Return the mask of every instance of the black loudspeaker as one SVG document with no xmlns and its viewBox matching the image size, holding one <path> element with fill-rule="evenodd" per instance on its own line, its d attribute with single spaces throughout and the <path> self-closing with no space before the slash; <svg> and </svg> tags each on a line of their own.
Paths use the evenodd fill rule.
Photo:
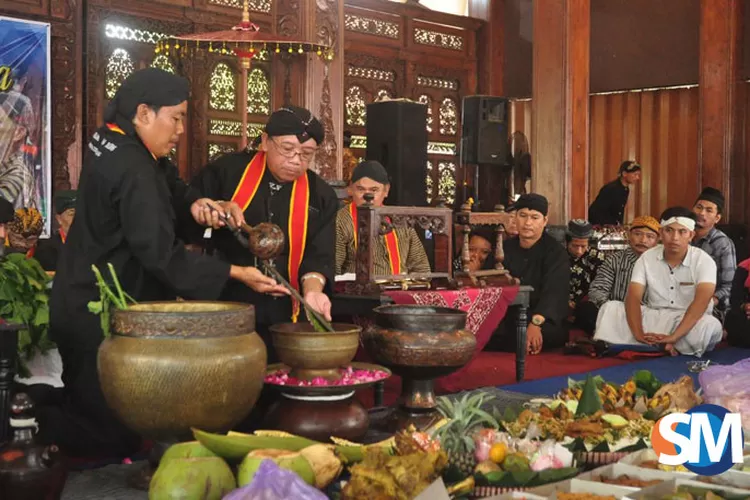
<svg viewBox="0 0 750 500">
<path fill-rule="evenodd" d="M 366 159 L 379 161 L 388 172 L 391 182 L 390 192 L 387 201 L 387 205 L 402 206 L 426 206 L 427 140 L 426 122 L 427 118 L 427 107 L 423 104 L 405 101 L 383 101 L 367 105 L 366 135 L 367 139 Z"/>
<path fill-rule="evenodd" d="M 463 98 L 462 115 L 461 160 L 465 164 L 492 165 L 506 165 L 508 161 L 508 122 L 509 100 L 501 97 L 485 96 L 467 96 Z"/>
</svg>

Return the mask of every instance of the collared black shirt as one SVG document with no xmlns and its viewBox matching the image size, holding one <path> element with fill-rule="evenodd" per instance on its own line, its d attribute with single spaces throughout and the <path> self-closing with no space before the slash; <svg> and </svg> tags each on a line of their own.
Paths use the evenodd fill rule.
<svg viewBox="0 0 750 500">
<path fill-rule="evenodd" d="M 568 303 L 570 276 L 570 261 L 566 251 L 559 242 L 545 232 L 537 243 L 527 249 L 521 248 L 519 238 L 515 237 L 504 241 L 504 248 L 505 258 L 503 264 L 513 277 L 520 279 L 522 285 L 531 285 L 534 289 L 530 298 L 529 318 L 538 313 L 559 326 L 568 313 Z"/>
<path fill-rule="evenodd" d="M 589 222 L 593 225 L 622 225 L 624 220 L 624 214 L 629 195 L 629 188 L 621 183 L 620 177 L 602 187 L 594 201 L 589 208 Z"/>
</svg>

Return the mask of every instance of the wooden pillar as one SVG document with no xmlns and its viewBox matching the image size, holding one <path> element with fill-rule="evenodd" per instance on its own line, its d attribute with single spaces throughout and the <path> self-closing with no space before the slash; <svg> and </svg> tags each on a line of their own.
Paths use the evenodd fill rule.
<svg viewBox="0 0 750 500">
<path fill-rule="evenodd" d="M 308 56 L 305 92 L 305 105 L 322 121 L 325 131 L 326 137 L 316 156 L 316 169 L 326 180 L 338 180 L 342 178 L 343 141 L 344 93 L 344 0 L 302 0 L 300 4 L 305 4 L 303 25 L 305 29 L 306 39 L 324 43 L 334 48 L 334 56 L 332 60 L 325 60 L 314 53 Z"/>
<path fill-rule="evenodd" d="M 477 34 L 477 57 L 479 78 L 478 83 L 478 90 L 479 94 L 498 96 L 504 96 L 504 37 L 503 33 L 504 23 L 504 12 L 505 0 L 469 0 L 469 16 L 484 20 L 485 24 L 480 27 Z"/>
<path fill-rule="evenodd" d="M 701 0 L 700 10 L 699 130 L 700 187 L 711 186 L 721 189 L 727 200 L 724 221 L 740 222 L 744 217 L 744 182 L 733 182 L 734 178 L 745 179 L 736 145 L 744 143 L 739 139 L 741 110 L 739 104 L 744 102 L 737 97 L 742 94 L 741 84 L 742 0 Z"/>
<path fill-rule="evenodd" d="M 546 0 L 533 2 L 533 64 L 531 153 L 532 157 L 532 191 L 546 196 L 550 203 L 550 224 L 563 224 L 572 218 L 586 218 L 588 205 L 589 119 L 589 55 L 590 33 L 590 0 Z"/>
</svg>

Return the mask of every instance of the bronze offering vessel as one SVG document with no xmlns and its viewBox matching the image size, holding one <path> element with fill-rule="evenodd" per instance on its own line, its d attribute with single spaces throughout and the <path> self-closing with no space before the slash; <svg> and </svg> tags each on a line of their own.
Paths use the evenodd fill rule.
<svg viewBox="0 0 750 500">
<path fill-rule="evenodd" d="M 55 500 L 60 499 L 67 476 L 67 471 L 58 448 L 54 445 L 44 446 L 37 444 L 34 437 L 37 427 L 34 415 L 34 404 L 25 393 L 17 393 L 11 403 L 10 425 L 13 432 L 12 440 L 4 447 L 0 449 L 0 498 L 7 500 Z"/>
<path fill-rule="evenodd" d="M 146 438 L 156 441 L 149 460 L 151 469 L 134 482 L 136 487 L 147 488 L 150 475 L 158 464 L 161 454 L 170 443 L 191 439 L 190 428 L 194 427 L 213 432 L 227 431 L 249 414 L 261 393 L 266 365 L 266 347 L 255 331 L 255 311 L 252 305 L 239 303 L 184 301 L 140 303 L 112 313 L 112 335 L 101 344 L 98 355 L 98 368 L 101 387 L 108 404 L 128 427 Z"/>
<path fill-rule="evenodd" d="M 332 324 L 334 332 L 317 332 L 310 323 L 304 322 L 297 323 L 284 323 L 271 326 L 272 341 L 281 362 L 291 368 L 290 376 L 306 380 L 310 380 L 316 377 L 322 377 L 332 381 L 340 378 L 339 369 L 348 366 L 356 354 L 360 339 L 361 327 L 352 324 L 338 323 Z"/>
<path fill-rule="evenodd" d="M 376 361 L 390 368 L 392 372 L 402 378 L 402 389 L 397 410 L 388 422 L 387 426 L 397 429 L 410 423 L 423 428 L 431 423 L 437 415 L 433 380 L 456 371 L 468 363 L 474 354 L 476 343 L 474 334 L 466 329 L 466 313 L 457 309 L 418 305 L 384 305 L 374 309 L 374 322 L 363 334 L 363 342 L 366 350 Z"/>
</svg>

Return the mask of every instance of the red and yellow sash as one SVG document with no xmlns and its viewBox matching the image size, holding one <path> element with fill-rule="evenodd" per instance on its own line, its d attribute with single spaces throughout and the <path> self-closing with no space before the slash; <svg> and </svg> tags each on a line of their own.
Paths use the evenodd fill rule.
<svg viewBox="0 0 750 500">
<path fill-rule="evenodd" d="M 289 282 L 296 290 L 300 291 L 299 280 L 299 271 L 305 250 L 307 233 L 309 200 L 309 181 L 306 172 L 294 181 L 291 194 L 287 235 L 289 240 L 289 255 L 288 268 Z M 247 166 L 231 199 L 241 207 L 244 212 L 250 205 L 257 191 L 266 169 L 266 152 L 257 152 Z M 297 300 L 292 299 L 293 312 L 291 321 L 296 322 L 300 311 L 300 305 Z"/>
<path fill-rule="evenodd" d="M 387 252 L 392 275 L 397 275 L 401 273 L 400 265 L 401 261 L 397 234 L 396 236 L 395 228 L 384 236 L 384 240 Z M 358 237 L 357 210 L 356 206 L 353 202 L 349 204 L 349 212 L 352 218 L 354 231 L 354 245 L 356 250 L 358 243 Z"/>
<path fill-rule="evenodd" d="M 61 229 L 60 228 L 59 233 L 60 237 L 63 244 L 65 244 L 67 237 L 66 232 Z"/>
</svg>

